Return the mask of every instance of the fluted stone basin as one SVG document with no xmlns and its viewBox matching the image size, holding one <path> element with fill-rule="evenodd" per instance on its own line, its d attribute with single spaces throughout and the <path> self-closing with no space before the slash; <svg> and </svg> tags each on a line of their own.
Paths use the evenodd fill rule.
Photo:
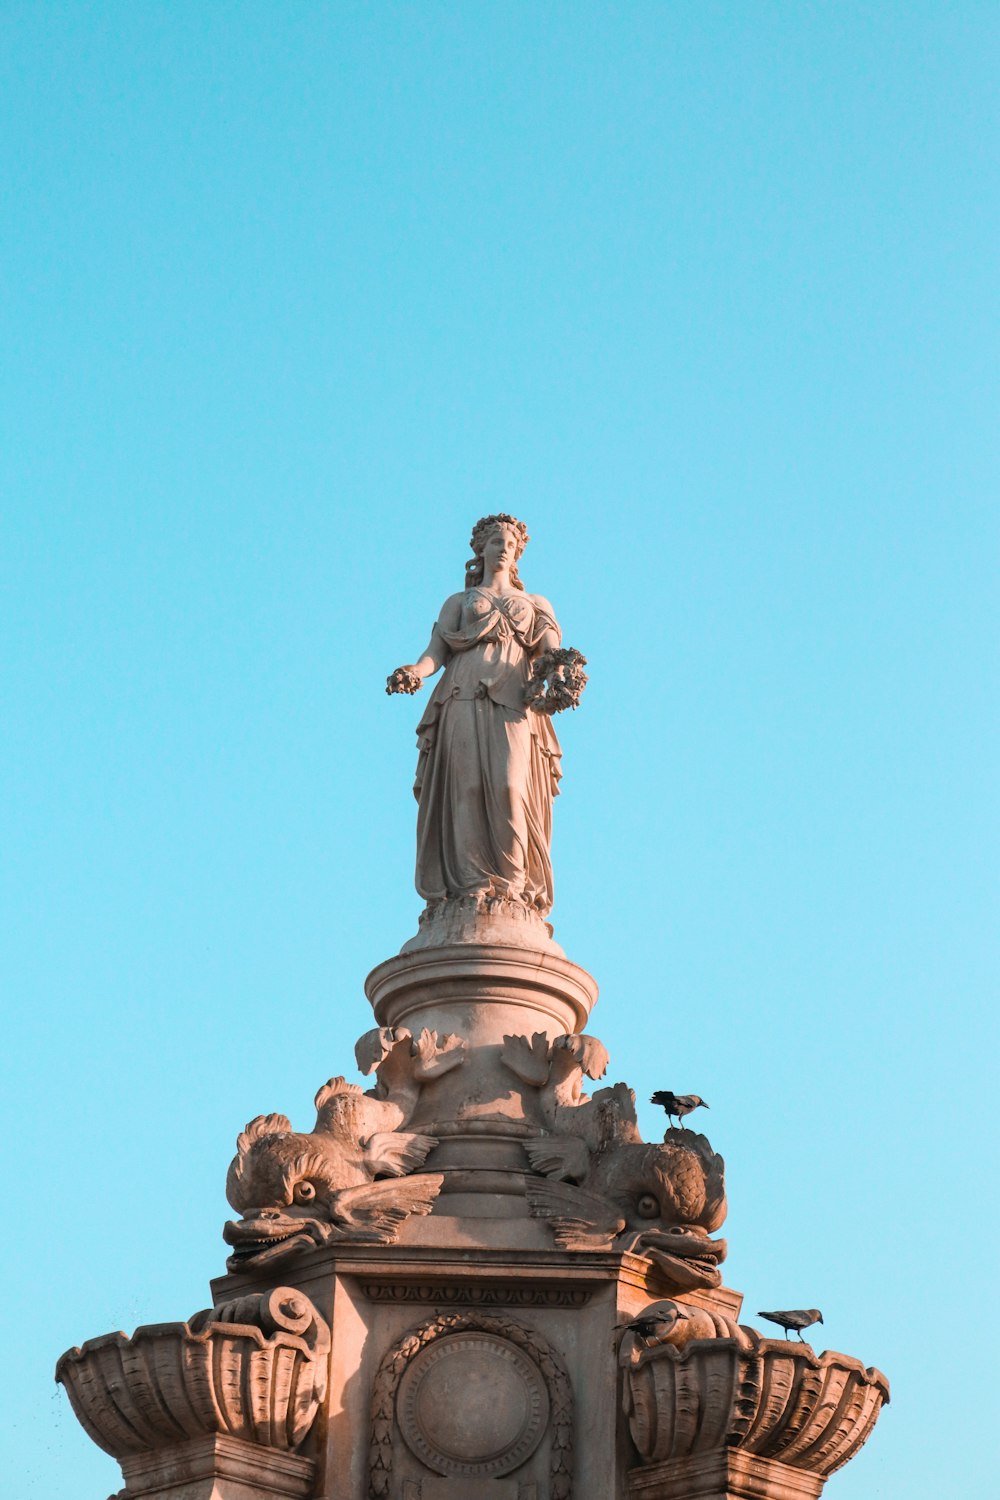
<svg viewBox="0 0 1000 1500">
<path fill-rule="evenodd" d="M 130 1338 L 120 1332 L 103 1335 L 65 1353 L 56 1364 L 56 1380 L 64 1384 L 77 1417 L 93 1441 L 115 1458 L 153 1451 L 206 1434 L 223 1434 L 274 1449 L 294 1451 L 307 1436 L 326 1391 L 328 1330 L 307 1298 L 289 1288 L 278 1288 L 270 1293 L 227 1304 L 186 1321 L 142 1326 Z"/>
<path fill-rule="evenodd" d="M 720 1448 L 735 1448 L 825 1477 L 849 1461 L 870 1435 L 882 1406 L 890 1400 L 887 1377 L 852 1357 L 829 1351 L 817 1356 L 809 1345 L 780 1340 L 696 1339 L 680 1350 L 665 1344 L 646 1351 L 626 1373 L 626 1407 L 632 1439 L 647 1464 L 682 1458 Z"/>
</svg>

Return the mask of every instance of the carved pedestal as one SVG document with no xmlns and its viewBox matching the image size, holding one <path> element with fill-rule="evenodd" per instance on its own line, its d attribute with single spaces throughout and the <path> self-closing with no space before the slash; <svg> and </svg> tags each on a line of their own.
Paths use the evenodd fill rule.
<svg viewBox="0 0 1000 1500">
<path fill-rule="evenodd" d="M 435 1138 L 439 1144 L 426 1160 L 427 1169 L 443 1173 L 442 1200 L 435 1212 L 476 1218 L 526 1216 L 524 1142 L 546 1129 L 545 1104 L 539 1088 L 529 1088 L 503 1063 L 505 1037 L 543 1037 L 550 1046 L 558 1036 L 582 1033 L 597 997 L 597 985 L 587 972 L 556 952 L 468 943 L 427 949 L 388 960 L 369 974 L 365 988 L 379 1026 L 392 1032 L 456 1037 L 462 1044 L 462 1064 L 427 1079 L 408 1125 Z"/>
<path fill-rule="evenodd" d="M 258 1115 L 239 1135 L 226 1193 L 240 1217 L 225 1225 L 229 1271 L 213 1283 L 214 1306 L 187 1321 L 103 1336 L 65 1354 L 56 1369 L 88 1434 L 121 1462 L 128 1495 L 202 1500 L 641 1500 L 816 1500 L 827 1476 L 864 1443 L 889 1392 L 884 1377 L 853 1360 L 739 1327 L 740 1295 L 720 1284 L 726 1242 L 716 1237 L 726 1212 L 723 1162 L 702 1134 L 670 1127 L 659 1142 L 643 1142 L 627 1085 L 583 1090 L 606 1071 L 607 1051 L 584 1030 L 596 998 L 596 983 L 555 947 L 525 947 L 528 923 L 511 943 L 485 943 L 478 915 L 467 940 L 434 942 L 431 922 L 411 950 L 375 968 L 366 986 L 377 1024 L 360 1038 L 355 1056 L 369 1089 L 337 1076 L 320 1085 L 313 1128 L 295 1131 L 285 1114 Z"/>
<path fill-rule="evenodd" d="M 433 1217 L 408 1224 L 410 1244 L 313 1252 L 295 1268 L 297 1285 L 331 1321 L 332 1339 L 326 1429 L 317 1448 L 318 1496 L 331 1500 L 466 1500 L 603 1500 L 625 1493 L 625 1471 L 630 1451 L 614 1354 L 622 1323 L 637 1315 L 661 1288 L 644 1259 L 621 1253 L 568 1254 L 544 1243 L 544 1226 L 532 1219 L 519 1220 L 519 1229 L 501 1235 L 499 1220 L 480 1221 L 479 1245 L 474 1247 L 470 1225 Z M 231 1276 L 214 1285 L 220 1297 L 249 1290 L 249 1279 Z M 732 1313 L 739 1299 L 722 1292 L 714 1294 Z M 465 1247 L 425 1242 L 464 1239 Z"/>
</svg>

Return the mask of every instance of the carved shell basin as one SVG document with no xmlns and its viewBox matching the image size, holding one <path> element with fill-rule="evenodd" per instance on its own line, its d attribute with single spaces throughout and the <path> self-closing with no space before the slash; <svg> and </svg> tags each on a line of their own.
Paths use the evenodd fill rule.
<svg viewBox="0 0 1000 1500">
<path fill-rule="evenodd" d="M 889 1384 L 883 1373 L 848 1356 L 828 1351 L 817 1357 L 809 1345 L 760 1338 L 752 1348 L 740 1347 L 734 1338 L 694 1340 L 681 1350 L 665 1344 L 650 1350 L 626 1375 L 626 1405 L 632 1437 L 645 1462 L 660 1462 L 723 1447 L 733 1447 L 826 1477 L 849 1461 L 869 1437 L 883 1404 L 889 1401 Z"/>
<path fill-rule="evenodd" d="M 66 1352 L 57 1363 L 56 1377 L 65 1387 L 79 1421 L 95 1443 L 115 1458 L 154 1450 L 206 1434 L 224 1434 L 276 1449 L 295 1450 L 308 1434 L 325 1393 L 326 1362 L 301 1334 L 280 1326 L 269 1334 L 249 1323 L 212 1321 L 193 1329 L 190 1322 L 140 1326 L 130 1338 L 120 1332 L 99 1337 Z"/>
</svg>

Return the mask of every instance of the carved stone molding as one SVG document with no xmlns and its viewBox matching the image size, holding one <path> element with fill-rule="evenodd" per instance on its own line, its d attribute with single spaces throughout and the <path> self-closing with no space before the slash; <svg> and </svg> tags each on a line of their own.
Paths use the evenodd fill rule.
<svg viewBox="0 0 1000 1500">
<path fill-rule="evenodd" d="M 555 1035 L 583 1030 L 597 999 L 597 983 L 587 971 L 559 955 L 526 949 L 486 944 L 451 945 L 385 960 L 368 974 L 364 987 L 379 1026 L 405 1027 L 417 1032 L 424 1026 L 459 1028 L 471 1002 L 477 1006 L 474 1030 L 465 1029 L 470 1049 L 485 1041 L 500 1043 L 503 1033 L 512 1031 L 515 1014 L 526 1027 L 547 1028 Z"/>
<path fill-rule="evenodd" d="M 120 1460 L 128 1496 L 188 1500 L 304 1500 L 314 1492 L 316 1465 L 312 1459 L 217 1434 L 194 1439 L 153 1452 L 134 1454 Z"/>
<path fill-rule="evenodd" d="M 453 1282 L 445 1286 L 435 1282 L 401 1283 L 367 1280 L 361 1289 L 370 1302 L 406 1302 L 443 1303 L 455 1307 L 585 1307 L 590 1300 L 590 1289 L 586 1287 L 555 1286 L 456 1286 Z"/>
<path fill-rule="evenodd" d="M 632 1469 L 628 1475 L 628 1500 L 818 1500 L 825 1482 L 820 1476 L 738 1450 L 722 1450 Z"/>
<path fill-rule="evenodd" d="M 550 1462 L 550 1500 L 570 1500 L 572 1487 L 572 1442 L 573 1398 L 569 1378 L 562 1359 L 543 1336 L 506 1317 L 474 1312 L 441 1315 L 408 1332 L 385 1354 L 373 1383 L 369 1489 L 371 1500 L 387 1500 L 392 1492 L 394 1415 L 400 1402 L 400 1428 L 409 1445 L 416 1439 L 418 1453 L 425 1465 L 442 1473 L 467 1473 L 472 1481 L 478 1476 L 500 1474 L 525 1462 L 547 1426 L 552 1435 Z M 508 1444 L 513 1459 L 508 1464 L 504 1448 L 500 1459 L 468 1460 L 435 1451 L 426 1433 L 419 1438 L 419 1421 L 406 1417 L 415 1410 L 406 1388 L 428 1376 L 424 1364 L 445 1354 L 456 1358 L 455 1376 L 462 1381 L 461 1357 L 470 1353 L 469 1338 L 478 1339 L 488 1357 L 503 1363 L 510 1373 L 515 1402 L 524 1402 L 524 1438 L 517 1434 Z M 544 1392 L 545 1419 L 538 1428 L 535 1419 Z M 447 1448 L 447 1432 L 439 1435 L 438 1448 Z M 461 1344 L 443 1345 L 461 1337 Z M 493 1369 L 499 1377 L 500 1362 Z"/>
<path fill-rule="evenodd" d="M 129 1338 L 117 1331 L 67 1351 L 57 1363 L 55 1379 L 65 1386 L 76 1415 L 92 1440 L 116 1459 L 157 1451 L 196 1437 L 219 1434 L 272 1449 L 292 1451 L 299 1447 L 310 1431 L 326 1392 L 329 1329 L 308 1298 L 294 1289 L 281 1286 L 268 1293 L 240 1298 L 196 1315 L 186 1322 L 142 1326 Z"/>
</svg>

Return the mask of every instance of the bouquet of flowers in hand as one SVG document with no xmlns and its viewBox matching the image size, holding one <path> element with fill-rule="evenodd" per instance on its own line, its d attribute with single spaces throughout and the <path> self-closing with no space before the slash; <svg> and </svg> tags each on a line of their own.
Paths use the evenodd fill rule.
<svg viewBox="0 0 1000 1500">
<path fill-rule="evenodd" d="M 391 695 L 396 693 L 415 694 L 422 686 L 423 680 L 419 673 L 407 666 L 401 666 L 393 671 L 387 679 L 386 693 Z"/>
</svg>

